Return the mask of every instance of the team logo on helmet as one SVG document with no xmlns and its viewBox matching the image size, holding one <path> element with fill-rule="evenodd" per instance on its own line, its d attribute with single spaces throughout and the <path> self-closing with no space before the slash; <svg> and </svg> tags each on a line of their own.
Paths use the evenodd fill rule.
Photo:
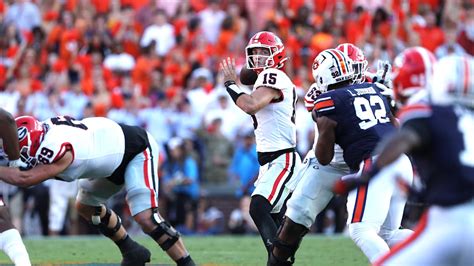
<svg viewBox="0 0 474 266">
<path fill-rule="evenodd" d="M 17 129 L 18 139 L 20 141 L 24 140 L 27 136 L 28 131 L 26 127 L 20 127 Z"/>
</svg>

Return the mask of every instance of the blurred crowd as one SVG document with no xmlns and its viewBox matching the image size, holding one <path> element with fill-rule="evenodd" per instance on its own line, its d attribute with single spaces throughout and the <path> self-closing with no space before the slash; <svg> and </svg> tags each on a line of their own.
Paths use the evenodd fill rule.
<svg viewBox="0 0 474 266">
<path fill-rule="evenodd" d="M 161 191 L 174 211 L 175 224 L 187 224 L 195 229 L 199 196 L 204 194 L 202 187 L 222 189 L 228 184 L 239 198 L 250 194 L 258 171 L 251 119 L 233 104 L 223 86 L 223 78 L 219 73 L 218 62 L 226 56 L 234 57 L 239 67 L 246 63 L 244 49 L 250 36 L 259 30 L 268 30 L 276 33 L 284 42 L 289 59 L 285 70 L 298 88 L 298 94 L 302 98 L 312 82 L 310 67 L 315 56 L 321 51 L 349 41 L 362 48 L 369 62 L 369 72 L 379 59 L 392 61 L 395 56 L 406 47 L 418 45 L 425 47 L 440 57 L 453 53 L 474 55 L 474 3 L 470 0 L 222 0 L 1 0 L 0 5 L 0 105 L 15 116 L 32 115 L 42 120 L 59 115 L 67 115 L 80 119 L 92 116 L 106 116 L 118 122 L 145 127 L 162 146 Z M 297 112 L 298 140 L 298 151 L 304 155 L 312 144 L 314 133 L 313 123 L 300 101 Z M 185 217 L 190 211 L 196 214 L 190 218 Z"/>
</svg>

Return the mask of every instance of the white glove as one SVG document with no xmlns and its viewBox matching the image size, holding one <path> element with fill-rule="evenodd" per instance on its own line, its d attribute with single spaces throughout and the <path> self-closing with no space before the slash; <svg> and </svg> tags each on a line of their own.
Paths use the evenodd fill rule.
<svg viewBox="0 0 474 266">
<path fill-rule="evenodd" d="M 383 60 L 378 60 L 377 63 L 377 71 L 373 80 L 374 84 L 376 82 L 382 84 L 388 88 L 390 89 L 393 87 L 392 84 L 392 79 L 391 75 L 392 71 L 392 67 L 389 61 Z"/>
<path fill-rule="evenodd" d="M 304 104 L 309 113 L 310 112 L 314 109 L 314 107 L 316 99 L 322 92 L 317 86 L 316 83 L 313 83 L 308 90 L 304 98 Z"/>
<path fill-rule="evenodd" d="M 8 166 L 14 168 L 28 168 L 28 165 L 20 159 L 16 159 L 18 160 L 11 160 L 8 162 Z"/>
</svg>

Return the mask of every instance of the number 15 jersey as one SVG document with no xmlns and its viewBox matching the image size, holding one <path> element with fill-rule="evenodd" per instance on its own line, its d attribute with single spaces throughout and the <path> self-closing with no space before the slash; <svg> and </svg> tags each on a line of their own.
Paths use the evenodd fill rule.
<svg viewBox="0 0 474 266">
<path fill-rule="evenodd" d="M 259 152 L 271 152 L 296 147 L 296 139 L 295 110 L 297 98 L 295 86 L 288 76 L 282 71 L 278 69 L 269 68 L 260 73 L 254 85 L 254 91 L 260 87 L 267 87 L 272 88 L 280 92 L 280 97 L 269 104 L 252 116 L 254 124 L 257 150 Z"/>
<path fill-rule="evenodd" d="M 336 143 L 342 147 L 344 160 L 352 171 L 357 171 L 361 162 L 365 159 L 371 156 L 377 144 L 385 135 L 395 131 L 395 127 L 390 123 L 390 108 L 385 96 L 381 95 L 377 86 L 371 83 L 362 83 L 339 88 L 322 94 L 315 100 L 315 109 L 318 117 L 325 116 L 337 122 L 336 131 Z"/>
<path fill-rule="evenodd" d="M 76 179 L 87 178 L 104 178 L 109 177 L 120 164 L 123 158 L 125 150 L 125 138 L 121 127 L 115 122 L 109 119 L 97 117 L 80 120 L 76 120 L 69 117 L 55 117 L 44 121 L 48 128 L 37 152 L 36 157 L 41 163 L 52 163 L 60 159 L 67 151 L 71 151 L 74 157 L 70 166 L 64 171 L 57 176 L 65 181 L 72 181 Z"/>
</svg>

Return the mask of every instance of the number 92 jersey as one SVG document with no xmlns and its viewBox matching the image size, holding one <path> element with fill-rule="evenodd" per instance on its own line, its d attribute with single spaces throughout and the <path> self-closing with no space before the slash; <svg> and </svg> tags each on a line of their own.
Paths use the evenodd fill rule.
<svg viewBox="0 0 474 266">
<path fill-rule="evenodd" d="M 281 95 L 279 99 L 275 100 L 252 116 L 254 124 L 257 150 L 259 152 L 272 152 L 284 149 L 293 148 L 296 146 L 296 139 L 295 110 L 297 98 L 295 86 L 288 76 L 282 71 L 278 69 L 268 68 L 259 74 L 253 88 L 255 90 L 261 87 L 268 87 L 279 91 Z"/>
<path fill-rule="evenodd" d="M 55 162 L 61 158 L 67 151 L 71 151 L 73 155 L 73 161 L 70 166 L 57 177 L 65 181 L 71 181 L 82 178 L 102 178 L 109 177 L 120 164 L 123 158 L 125 149 L 125 141 L 124 134 L 120 126 L 110 119 L 97 117 L 78 120 L 68 117 L 60 117 L 62 116 L 49 119 L 43 122 L 47 125 L 47 130 L 35 156 L 40 163 L 47 164 Z"/>
<path fill-rule="evenodd" d="M 389 105 L 385 97 L 380 92 L 376 85 L 369 83 L 361 83 L 348 86 L 329 91 L 318 96 L 315 102 L 315 112 L 318 117 L 325 116 L 337 122 L 336 131 L 336 143 L 342 147 L 345 161 L 352 171 L 357 171 L 360 163 L 372 154 L 377 144 L 383 136 L 394 131 L 395 128 L 390 121 L 391 114 Z"/>
</svg>

